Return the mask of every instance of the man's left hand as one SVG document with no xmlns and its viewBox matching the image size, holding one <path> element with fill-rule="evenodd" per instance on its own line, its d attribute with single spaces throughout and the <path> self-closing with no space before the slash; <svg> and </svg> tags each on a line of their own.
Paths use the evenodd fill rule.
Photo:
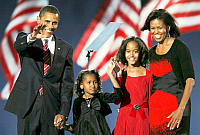
<svg viewBox="0 0 200 135">
<path fill-rule="evenodd" d="M 66 119 L 67 118 L 63 115 L 59 114 L 57 114 L 54 119 L 54 124 L 57 129 L 61 129 L 65 123 Z"/>
</svg>

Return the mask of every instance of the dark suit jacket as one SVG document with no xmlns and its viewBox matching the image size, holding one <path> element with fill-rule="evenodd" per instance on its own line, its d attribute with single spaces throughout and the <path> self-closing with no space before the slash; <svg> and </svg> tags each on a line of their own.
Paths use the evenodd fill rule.
<svg viewBox="0 0 200 135">
<path fill-rule="evenodd" d="M 73 92 L 74 78 L 73 63 L 72 59 L 73 49 L 71 45 L 62 40 L 57 38 L 54 35 L 55 41 L 55 51 L 54 55 L 53 62 L 47 74 L 43 76 L 43 45 L 41 39 L 37 39 L 33 42 L 27 43 L 27 34 L 21 31 L 18 35 L 16 40 L 14 44 L 15 49 L 19 55 L 21 64 L 21 71 L 17 80 L 13 88 L 9 98 L 5 107 L 5 111 L 6 110 L 13 113 L 22 118 L 26 117 L 28 112 L 33 104 L 41 84 L 43 85 L 43 99 L 44 113 L 45 121 L 49 123 L 49 125 L 53 126 L 54 119 L 55 115 L 60 114 L 64 115 L 64 116 L 68 117 L 70 111 Z"/>
</svg>

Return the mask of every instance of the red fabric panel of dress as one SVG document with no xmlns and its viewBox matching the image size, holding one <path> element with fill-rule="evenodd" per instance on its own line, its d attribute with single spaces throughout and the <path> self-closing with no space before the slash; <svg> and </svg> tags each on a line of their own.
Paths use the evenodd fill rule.
<svg viewBox="0 0 200 135">
<path fill-rule="evenodd" d="M 172 135 L 176 134 L 176 129 L 177 131 L 176 127 L 175 130 L 171 130 L 169 129 L 171 128 L 167 127 L 169 120 L 170 122 L 171 117 L 169 118 L 167 118 L 170 114 L 178 108 L 178 104 L 177 101 L 176 96 L 173 95 L 162 91 L 160 90 L 156 90 L 156 91 L 151 97 L 151 101 L 153 104 L 150 103 L 149 112 L 150 131 L 150 134 L 153 135 Z"/>
<path fill-rule="evenodd" d="M 153 60 L 149 63 L 151 63 L 149 67 L 149 68 L 151 72 L 154 76 L 160 77 L 172 71 L 173 71 L 172 67 L 168 59 L 162 59 L 164 60 L 161 60 L 157 61 Z"/>
</svg>

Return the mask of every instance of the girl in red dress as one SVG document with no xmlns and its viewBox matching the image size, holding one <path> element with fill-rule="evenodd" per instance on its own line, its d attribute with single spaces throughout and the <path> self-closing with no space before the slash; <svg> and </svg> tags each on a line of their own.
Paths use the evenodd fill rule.
<svg viewBox="0 0 200 135">
<path fill-rule="evenodd" d="M 152 76 L 149 70 L 146 69 L 146 65 L 148 61 L 148 49 L 145 43 L 138 37 L 130 36 L 123 40 L 119 49 L 116 56 L 116 61 L 115 73 L 116 71 L 118 81 L 124 93 L 124 97 L 119 101 L 115 104 L 120 104 L 120 107 L 116 123 L 114 130 L 114 135 L 149 135 L 149 101 L 150 93 L 152 86 Z M 122 71 L 118 63 L 118 62 L 126 67 Z M 114 58 L 111 59 L 114 61 Z"/>
</svg>

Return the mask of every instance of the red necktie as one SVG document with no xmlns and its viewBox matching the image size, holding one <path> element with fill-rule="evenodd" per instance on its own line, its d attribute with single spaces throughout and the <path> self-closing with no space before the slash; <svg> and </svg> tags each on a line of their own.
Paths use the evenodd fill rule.
<svg viewBox="0 0 200 135">
<path fill-rule="evenodd" d="M 47 73 L 50 67 L 51 61 L 50 56 L 50 52 L 48 48 L 48 39 L 45 39 L 45 44 L 43 46 L 44 54 L 43 58 L 44 62 L 44 75 Z"/>
<path fill-rule="evenodd" d="M 44 64 L 44 75 L 47 73 L 50 67 L 51 61 L 50 52 L 48 48 L 48 39 L 43 40 L 46 42 L 44 44 L 43 47 L 44 52 L 43 50 L 44 54 L 43 58 Z M 43 87 L 42 84 L 39 90 L 40 91 L 40 95 L 44 94 L 43 93 Z"/>
</svg>

